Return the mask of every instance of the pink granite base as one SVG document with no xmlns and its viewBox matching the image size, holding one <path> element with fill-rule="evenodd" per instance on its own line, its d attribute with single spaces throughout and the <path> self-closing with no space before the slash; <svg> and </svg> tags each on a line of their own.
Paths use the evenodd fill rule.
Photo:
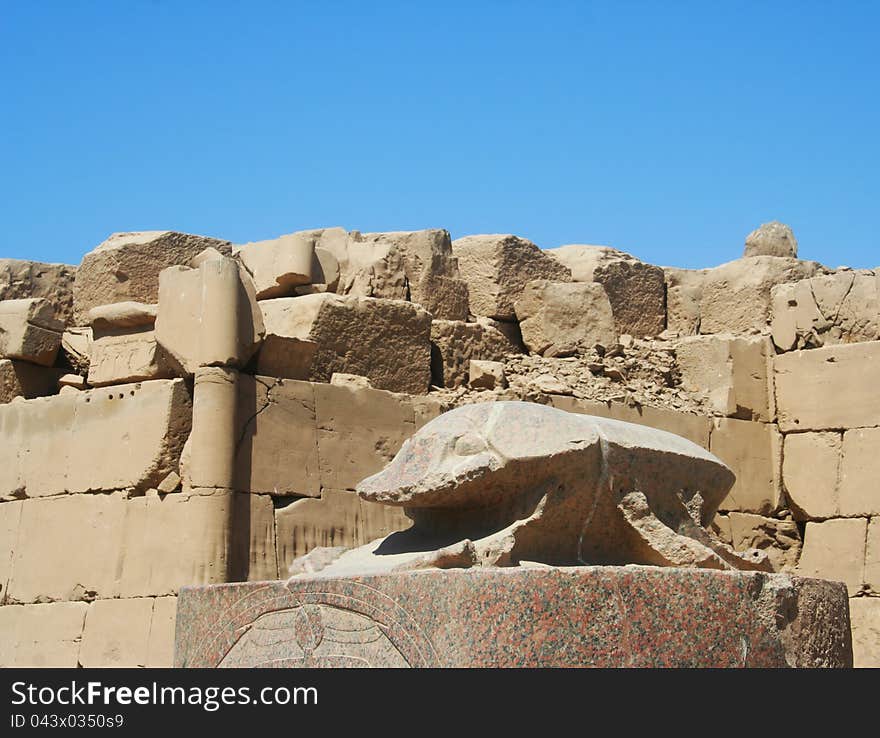
<svg viewBox="0 0 880 738">
<path fill-rule="evenodd" d="M 178 599 L 175 666 L 183 667 L 849 667 L 852 663 L 848 601 L 844 584 L 773 574 L 629 566 L 593 567 L 428 570 L 373 576 L 245 583 L 184 588 Z"/>
</svg>

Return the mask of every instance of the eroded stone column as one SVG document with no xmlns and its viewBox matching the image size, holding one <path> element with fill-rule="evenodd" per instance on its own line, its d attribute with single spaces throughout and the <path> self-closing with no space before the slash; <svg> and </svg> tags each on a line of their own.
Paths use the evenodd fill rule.
<svg viewBox="0 0 880 738">
<path fill-rule="evenodd" d="M 238 387 L 238 371 L 225 367 L 200 367 L 195 372 L 192 430 L 190 440 L 190 474 L 192 487 L 233 489 L 235 480 L 236 411 Z"/>
</svg>

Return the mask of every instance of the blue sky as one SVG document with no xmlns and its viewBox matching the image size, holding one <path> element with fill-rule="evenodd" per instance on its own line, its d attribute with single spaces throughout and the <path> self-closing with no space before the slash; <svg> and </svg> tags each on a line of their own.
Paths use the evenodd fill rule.
<svg viewBox="0 0 880 738">
<path fill-rule="evenodd" d="M 43 1 L 0 0 L 0 256 L 75 263 L 114 230 L 173 229 L 247 242 L 306 228 L 336 225 L 367 231 L 446 227 L 454 236 L 511 231 L 548 248 L 567 243 L 610 244 L 656 264 L 709 267 L 740 256 L 745 235 L 763 221 L 778 219 L 793 225 L 802 257 L 857 267 L 880 266 L 880 54 L 877 50 L 880 2 L 642 2 L 619 0 L 612 2 L 203 2 L 192 0 Z"/>
</svg>

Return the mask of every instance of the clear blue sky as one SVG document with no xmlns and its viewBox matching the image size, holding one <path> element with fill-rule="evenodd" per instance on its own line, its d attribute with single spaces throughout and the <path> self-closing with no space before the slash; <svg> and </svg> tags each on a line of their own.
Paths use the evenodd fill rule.
<svg viewBox="0 0 880 738">
<path fill-rule="evenodd" d="M 745 235 L 760 223 L 776 218 L 793 225 L 802 256 L 833 265 L 880 266 L 880 50 L 880 1 L 674 2 L 382 2 L 203 2 L 194 0 L 0 1 L 0 256 L 75 263 L 114 230 L 174 229 L 245 242 L 306 228 L 334 225 L 365 231 L 446 227 L 455 237 L 471 233 L 513 232 L 548 248 L 567 243 L 611 244 L 654 263 L 696 267 L 711 266 L 740 256 Z"/>
</svg>

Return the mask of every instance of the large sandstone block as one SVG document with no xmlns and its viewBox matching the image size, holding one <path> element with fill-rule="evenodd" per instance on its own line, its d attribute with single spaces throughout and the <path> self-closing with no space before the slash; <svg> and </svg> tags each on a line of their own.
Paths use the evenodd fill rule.
<svg viewBox="0 0 880 738">
<path fill-rule="evenodd" d="M 44 298 L 52 305 L 54 317 L 65 324 L 71 322 L 73 310 L 73 286 L 76 270 L 75 266 L 56 263 L 44 263 L 26 260 L 8 259 L 0 259 L 0 301 L 30 298 Z"/>
<path fill-rule="evenodd" d="M 157 342 L 155 331 L 147 328 L 139 330 L 119 332 L 112 332 L 106 335 L 96 335 L 90 346 L 90 359 L 88 373 L 88 384 L 94 387 L 144 381 L 156 379 L 171 378 L 177 374 L 177 365 Z"/>
<path fill-rule="evenodd" d="M 552 395 L 550 398 L 552 406 L 562 410 L 614 419 L 667 431 L 686 438 L 705 449 L 709 448 L 712 421 L 706 417 L 688 413 L 683 413 L 649 406 L 631 407 L 622 403 L 607 403 L 578 399 L 568 396 Z"/>
<path fill-rule="evenodd" d="M 29 399 L 54 394 L 57 390 L 60 371 L 54 368 L 38 366 L 24 361 L 0 359 L 0 404 L 9 403 L 14 397 L 22 397 Z"/>
<path fill-rule="evenodd" d="M 23 501 L 17 541 L 13 554 L 12 570 L 6 602 L 25 603 L 88 599 L 94 597 L 113 597 L 117 595 L 119 581 L 126 501 L 120 493 L 104 495 L 75 495 L 44 499 Z"/>
<path fill-rule="evenodd" d="M 880 515 L 880 453 L 880 428 L 861 428 L 846 431 L 843 436 L 842 455 L 840 466 L 839 499 L 839 512 L 841 516 L 869 516 Z"/>
<path fill-rule="evenodd" d="M 93 250 L 85 255 L 77 271 L 74 286 L 74 320 L 77 325 L 87 324 L 86 315 L 91 308 L 101 305 L 129 301 L 153 304 L 158 302 L 160 272 L 167 267 L 186 264 L 205 249 L 211 247 L 228 256 L 232 247 L 229 242 L 202 236 L 166 231 L 149 231 L 130 233 L 115 233 Z"/>
<path fill-rule="evenodd" d="M 352 489 L 364 478 L 381 470 L 395 455 L 405 440 L 415 432 L 414 410 L 409 398 L 374 389 L 357 389 L 321 384 L 314 384 L 318 433 L 318 452 L 322 487 L 339 490 Z"/>
<path fill-rule="evenodd" d="M 122 543 L 117 592 L 119 597 L 144 597 L 176 594 L 181 586 L 194 583 L 214 583 L 228 581 L 273 579 L 276 575 L 273 503 L 268 496 L 213 491 L 203 494 L 138 497 L 126 503 L 124 519 L 120 524 Z"/>
<path fill-rule="evenodd" d="M 8 502 L 0 502 L 0 605 L 4 604 L 12 569 L 13 556 L 17 544 L 21 515 L 22 501 L 10 501 Z"/>
<path fill-rule="evenodd" d="M 549 282 L 545 280 L 535 280 L 526 284 L 519 299 L 515 301 L 515 309 L 525 345 L 532 353 L 553 355 L 561 349 L 574 347 L 585 350 L 597 344 L 610 346 L 616 343 L 618 337 L 611 304 L 602 285 L 596 282 Z"/>
<path fill-rule="evenodd" d="M 772 291 L 772 305 L 771 324 L 773 341 L 782 352 L 800 348 L 879 340 L 880 336 L 880 296 L 878 292 L 878 276 L 873 272 L 857 272 L 848 270 L 774 287 Z"/>
<path fill-rule="evenodd" d="M 792 352 L 776 356 L 773 363 L 779 424 L 783 432 L 810 430 L 828 430 L 876 426 L 880 425 L 880 394 L 874 390 L 880 383 L 880 343 L 876 341 Z"/>
<path fill-rule="evenodd" d="M 449 233 L 441 228 L 410 232 L 350 233 L 348 243 L 347 258 L 339 291 L 344 294 L 395 299 L 408 299 L 424 307 L 435 319 L 466 320 L 469 312 L 467 283 L 460 278 L 458 263 L 453 255 L 452 244 Z"/>
<path fill-rule="evenodd" d="M 514 304 L 521 296 L 525 286 L 530 280 L 543 279 L 554 282 L 571 281 L 570 270 L 543 252 L 532 242 L 513 235 L 475 235 L 461 238 L 452 242 L 453 255 L 457 258 L 461 276 L 467 282 L 471 314 L 509 321 L 515 318 Z"/>
<path fill-rule="evenodd" d="M 47 300 L 40 298 L 0 301 L 0 358 L 20 359 L 46 367 L 52 366 L 60 348 L 63 324 L 55 318 L 53 307 Z"/>
<path fill-rule="evenodd" d="M 865 565 L 864 582 L 875 595 L 880 594 L 880 517 L 872 517 L 869 522 L 866 542 Z"/>
<path fill-rule="evenodd" d="M 840 512 L 839 485 L 840 456 L 842 441 L 840 434 L 831 432 L 813 433 L 786 434 L 784 442 L 783 465 L 783 480 L 792 510 L 798 520 L 821 520 L 838 516 Z"/>
<path fill-rule="evenodd" d="M 20 605 L 0 607 L 0 667 L 35 668 L 77 668 L 84 621 L 88 605 L 82 602 L 61 602 L 52 604 Z"/>
<path fill-rule="evenodd" d="M 698 334 L 700 330 L 700 307 L 704 282 L 709 269 L 694 270 L 672 267 L 663 267 L 666 289 L 666 329 L 684 336 Z"/>
<path fill-rule="evenodd" d="M 132 302 L 127 302 L 96 307 L 89 311 L 93 334 L 89 343 L 88 382 L 93 387 L 163 378 L 169 378 L 175 376 L 175 363 L 157 343 L 154 328 L 158 306 Z"/>
<path fill-rule="evenodd" d="M 319 496 L 321 492 L 314 384 L 306 382 L 242 375 L 239 380 L 237 417 L 238 421 L 236 457 L 236 488 L 242 491 L 280 495 Z"/>
<path fill-rule="evenodd" d="M 790 227 L 777 221 L 773 221 L 762 225 L 757 229 L 751 232 L 745 239 L 744 257 L 767 256 L 797 258 L 798 243 Z"/>
<path fill-rule="evenodd" d="M 193 374 L 198 367 L 213 366 L 242 367 L 248 362 L 257 349 L 265 333 L 262 316 L 251 279 L 235 260 L 223 257 L 204 261 L 196 269 L 180 266 L 170 267 L 162 271 L 159 277 L 159 308 L 155 324 L 156 340 L 187 374 Z"/>
<path fill-rule="evenodd" d="M 474 323 L 467 323 L 463 321 L 433 320 L 431 324 L 432 365 L 432 381 L 436 386 L 455 387 L 467 382 L 469 365 L 471 360 L 496 361 L 503 361 L 507 355 L 521 353 L 519 347 L 497 328 L 494 321 L 483 319 Z"/>
<path fill-rule="evenodd" d="M 84 375 L 88 373 L 92 339 L 93 339 L 91 326 L 80 326 L 78 327 L 68 327 L 62 334 L 62 342 L 61 346 L 63 355 L 67 362 L 77 373 Z"/>
<path fill-rule="evenodd" d="M 617 333 L 638 336 L 652 336 L 661 333 L 666 328 L 665 282 L 663 269 L 643 262 L 629 254 L 609 247 L 572 244 L 549 250 L 545 252 L 571 270 L 573 282 L 597 282 L 603 286 L 611 305 Z"/>
<path fill-rule="evenodd" d="M 408 528 L 412 524 L 400 508 L 364 501 L 355 492 L 325 488 L 320 498 L 298 500 L 275 511 L 275 525 L 278 548 L 278 578 L 286 578 L 292 561 L 317 547 L 357 547 L 386 536 L 392 532 Z"/>
<path fill-rule="evenodd" d="M 865 546 L 867 527 L 867 520 L 862 518 L 834 519 L 821 522 L 808 522 L 805 529 L 803 551 L 797 569 L 798 575 L 844 582 L 851 597 L 859 591 L 864 580 Z"/>
<path fill-rule="evenodd" d="M 154 603 L 148 644 L 147 659 L 147 667 L 154 668 L 171 668 L 173 664 L 175 628 L 176 620 L 177 597 L 156 597 Z"/>
<path fill-rule="evenodd" d="M 78 662 L 85 668 L 107 667 L 120 668 L 143 667 L 147 665 L 150 630 L 154 602 L 152 598 L 136 598 L 132 599 L 102 599 L 91 603 L 86 614 Z"/>
<path fill-rule="evenodd" d="M 731 512 L 728 517 L 732 544 L 735 550 L 744 551 L 755 548 L 766 552 L 774 572 L 793 571 L 798 563 L 802 547 L 802 542 L 796 523 L 792 520 L 783 520 L 746 513 Z"/>
<path fill-rule="evenodd" d="M 366 376 L 376 388 L 422 395 L 427 392 L 430 384 L 430 345 L 431 315 L 422 308 L 410 302 L 338 295 L 324 293 L 292 298 L 279 298 L 259 302 L 266 328 L 266 338 L 257 360 L 257 370 L 260 375 L 329 382 L 334 372 Z"/>
<path fill-rule="evenodd" d="M 811 277 L 821 268 L 817 263 L 773 256 L 756 256 L 733 261 L 709 270 L 703 285 L 700 308 L 700 332 L 705 334 L 712 333 L 746 333 L 759 332 L 766 328 L 770 316 L 771 290 L 776 285 Z"/>
<path fill-rule="evenodd" d="M 770 424 L 725 418 L 718 418 L 714 420 L 710 441 L 710 450 L 730 467 L 736 475 L 736 482 L 719 509 L 768 515 L 778 510 L 782 500 L 781 484 L 782 438 L 774 425 Z"/>
<path fill-rule="evenodd" d="M 182 449 L 191 426 L 191 403 L 183 379 L 146 382 L 43 398 L 0 406 L 0 433 L 8 442 L 0 445 L 0 498 L 45 496 L 70 492 L 108 491 L 129 488 L 139 492 L 156 486 L 172 471 L 177 470 Z"/>
<path fill-rule="evenodd" d="M 253 278 L 257 300 L 290 295 L 296 286 L 310 284 L 312 280 L 312 267 L 315 256 L 316 231 L 305 231 L 286 235 L 273 239 L 245 244 L 237 249 L 237 256 Z"/>
<path fill-rule="evenodd" d="M 853 666 L 857 668 L 880 668 L 880 597 L 858 597 L 849 599 L 850 615 L 852 627 L 853 653 Z"/>
<path fill-rule="evenodd" d="M 682 389 L 704 396 L 713 412 L 725 416 L 751 420 L 771 421 L 775 419 L 775 407 L 771 367 L 772 347 L 766 337 L 736 337 L 728 335 L 695 336 L 684 339 L 676 347 L 676 363 L 680 372 Z"/>
</svg>

